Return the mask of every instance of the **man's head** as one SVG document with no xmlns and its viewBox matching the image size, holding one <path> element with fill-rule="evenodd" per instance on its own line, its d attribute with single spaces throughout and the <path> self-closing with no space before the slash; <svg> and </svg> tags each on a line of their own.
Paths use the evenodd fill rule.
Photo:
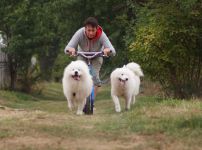
<svg viewBox="0 0 202 150">
<path fill-rule="evenodd" d="M 96 36 L 97 29 L 98 27 L 98 23 L 97 19 L 94 18 L 94 17 L 90 17 L 86 19 L 84 23 L 85 28 L 85 32 L 88 38 L 92 39 L 93 38 Z"/>
</svg>

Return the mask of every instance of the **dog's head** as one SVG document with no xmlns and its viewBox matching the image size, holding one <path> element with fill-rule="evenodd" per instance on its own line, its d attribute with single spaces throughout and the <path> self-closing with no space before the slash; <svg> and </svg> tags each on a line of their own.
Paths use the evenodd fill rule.
<svg viewBox="0 0 202 150">
<path fill-rule="evenodd" d="M 117 79 L 120 84 L 123 85 L 128 84 L 126 83 L 130 82 L 131 75 L 130 71 L 126 68 L 125 69 L 125 65 L 123 68 L 119 68 L 118 72 L 117 73 Z"/>
<path fill-rule="evenodd" d="M 87 65 L 82 61 L 73 61 L 69 64 L 68 69 L 68 73 L 71 78 L 77 81 L 79 81 L 86 78 L 86 77 L 89 73 Z"/>
<path fill-rule="evenodd" d="M 82 72 L 81 68 L 72 68 L 71 73 L 70 73 L 72 78 L 75 80 L 79 80 L 78 81 L 80 80 L 82 76 Z"/>
<path fill-rule="evenodd" d="M 129 79 L 127 75 L 123 74 L 119 75 L 118 79 L 120 83 L 121 84 L 125 85 L 126 83 L 126 81 L 127 83 Z"/>
</svg>

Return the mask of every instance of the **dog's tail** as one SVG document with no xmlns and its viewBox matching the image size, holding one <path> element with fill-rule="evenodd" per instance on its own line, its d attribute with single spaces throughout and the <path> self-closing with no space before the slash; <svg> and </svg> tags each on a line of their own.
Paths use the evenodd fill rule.
<svg viewBox="0 0 202 150">
<path fill-rule="evenodd" d="M 132 62 L 130 63 L 129 63 L 125 66 L 136 74 L 134 75 L 140 76 L 138 77 L 144 76 L 144 75 L 141 68 L 139 64 Z"/>
</svg>

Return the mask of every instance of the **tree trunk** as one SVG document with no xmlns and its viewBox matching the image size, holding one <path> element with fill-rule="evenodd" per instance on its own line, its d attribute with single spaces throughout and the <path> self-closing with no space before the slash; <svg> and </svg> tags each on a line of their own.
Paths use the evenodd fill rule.
<svg viewBox="0 0 202 150">
<path fill-rule="evenodd" d="M 10 77 L 9 64 L 7 54 L 3 52 L 0 50 L 0 89 L 8 89 L 10 86 L 11 79 Z"/>
<path fill-rule="evenodd" d="M 15 90 L 16 86 L 15 88 L 17 77 L 17 64 L 14 57 L 11 55 L 9 55 L 8 61 L 9 59 L 9 64 L 10 78 L 11 79 L 10 86 L 10 90 Z"/>
</svg>

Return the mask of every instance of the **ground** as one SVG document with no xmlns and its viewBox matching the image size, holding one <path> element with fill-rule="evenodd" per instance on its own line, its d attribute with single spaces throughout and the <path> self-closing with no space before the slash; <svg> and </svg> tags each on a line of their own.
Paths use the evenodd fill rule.
<svg viewBox="0 0 202 150">
<path fill-rule="evenodd" d="M 131 150 L 200 150 L 202 146 L 202 103 L 200 99 L 190 100 L 185 100 L 163 99 L 163 98 L 141 95 L 137 98 L 137 102 L 130 111 L 124 111 L 120 113 L 115 113 L 113 103 L 110 97 L 110 91 L 109 86 L 103 86 L 99 93 L 95 104 L 96 108 L 94 115 L 89 115 L 77 116 L 75 111 L 68 111 L 66 101 L 62 93 L 61 84 L 57 83 L 45 83 L 43 92 L 39 94 L 34 94 L 30 95 L 17 92 L 0 91 L 0 149 L 5 150 L 77 150 L 123 150 L 121 149 Z"/>
</svg>

